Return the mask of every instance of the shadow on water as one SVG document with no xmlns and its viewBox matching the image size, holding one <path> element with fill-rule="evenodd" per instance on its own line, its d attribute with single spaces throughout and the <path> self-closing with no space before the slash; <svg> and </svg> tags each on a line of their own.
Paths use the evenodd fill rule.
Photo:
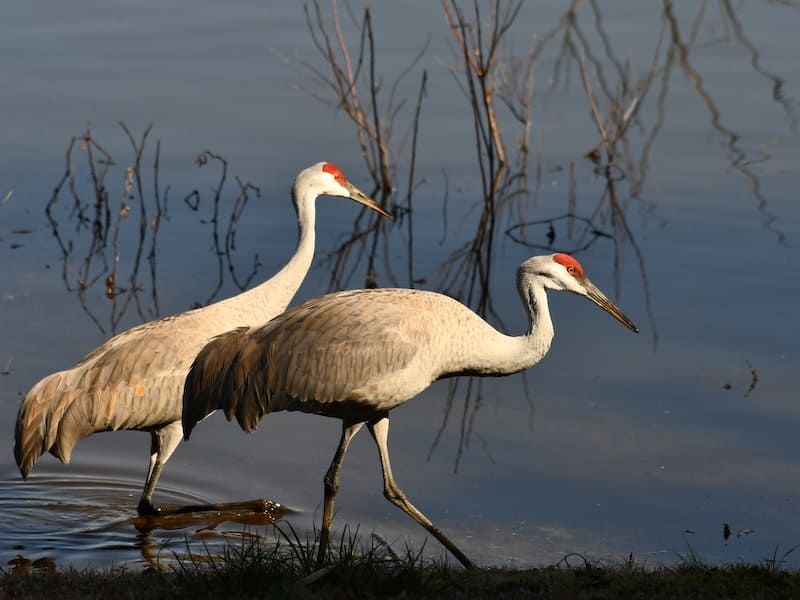
<svg viewBox="0 0 800 600">
<path fill-rule="evenodd" d="M 17 555 L 8 561 L 18 571 L 53 568 L 59 564 L 138 563 L 148 568 L 163 568 L 188 555 L 211 560 L 226 542 L 248 536 L 263 535 L 266 528 L 294 511 L 268 500 L 263 512 L 241 511 L 211 511 L 151 517 L 130 516 L 140 489 L 139 483 L 91 476 L 59 477 L 37 474 L 25 482 L 16 478 L 0 481 L 0 534 Z M 180 506 L 203 503 L 208 500 L 182 491 L 161 487 L 159 491 L 169 505 Z M 34 561 L 27 556 L 38 556 Z"/>
</svg>

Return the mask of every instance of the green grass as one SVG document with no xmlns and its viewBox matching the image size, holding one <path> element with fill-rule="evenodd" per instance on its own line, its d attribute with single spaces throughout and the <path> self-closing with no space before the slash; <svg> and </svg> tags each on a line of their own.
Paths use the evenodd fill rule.
<svg viewBox="0 0 800 600">
<path fill-rule="evenodd" d="M 0 570 L 0 599 L 11 598 L 225 598 L 229 597 L 322 598 L 362 598 L 385 597 L 410 598 L 572 598 L 585 599 L 628 598 L 800 598 L 800 571 L 782 569 L 782 558 L 759 565 L 738 564 L 720 567 L 704 565 L 691 550 L 673 567 L 644 568 L 633 562 L 611 566 L 591 562 L 576 554 L 554 566 L 521 570 L 497 568 L 468 571 L 441 560 L 431 560 L 408 548 L 399 555 L 378 541 L 366 546 L 358 542 L 357 533 L 343 533 L 322 568 L 317 568 L 315 541 L 301 540 L 291 528 L 280 530 L 277 542 L 254 538 L 225 546 L 221 555 L 180 556 L 158 568 L 145 571 L 56 569 L 50 562 L 18 564 L 15 568 Z"/>
</svg>

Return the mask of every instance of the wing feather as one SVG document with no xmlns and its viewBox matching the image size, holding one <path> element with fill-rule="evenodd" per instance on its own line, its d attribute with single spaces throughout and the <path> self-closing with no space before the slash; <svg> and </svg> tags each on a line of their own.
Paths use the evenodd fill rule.
<svg viewBox="0 0 800 600">
<path fill-rule="evenodd" d="M 431 333 L 419 316 L 423 307 L 418 303 L 425 293 L 408 290 L 356 290 L 317 298 L 287 311 L 260 327 L 220 336 L 207 345 L 197 357 L 187 380 L 183 414 L 185 435 L 189 433 L 197 422 L 215 410 L 223 409 L 229 421 L 235 418 L 244 431 L 253 431 L 262 417 L 269 412 L 283 410 L 300 410 L 335 415 L 347 404 L 368 402 L 379 381 L 403 370 L 417 357 L 420 347 L 427 345 Z"/>
<path fill-rule="evenodd" d="M 231 408 L 227 400 L 235 397 L 226 392 L 225 385 L 227 385 L 226 376 L 230 370 L 240 344 L 248 330 L 248 327 L 241 327 L 213 338 L 198 354 L 189 371 L 184 386 L 182 414 L 184 437 L 188 439 L 195 425 L 215 411 L 221 409 L 228 415 Z"/>
<path fill-rule="evenodd" d="M 181 406 L 180 391 L 193 356 L 202 346 L 204 340 L 198 338 L 191 313 L 185 313 L 179 318 L 169 318 L 145 324 L 118 335 L 94 350 L 71 369 L 51 374 L 34 385 L 20 405 L 15 426 L 15 458 L 22 474 L 26 476 L 42 454 L 49 452 L 64 462 L 69 462 L 72 449 L 81 440 L 96 432 L 120 429 L 154 429 L 179 418 Z"/>
</svg>

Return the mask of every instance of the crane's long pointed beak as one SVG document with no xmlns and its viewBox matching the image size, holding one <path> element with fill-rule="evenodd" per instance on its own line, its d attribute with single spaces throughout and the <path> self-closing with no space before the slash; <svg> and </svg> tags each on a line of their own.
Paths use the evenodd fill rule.
<svg viewBox="0 0 800 600">
<path fill-rule="evenodd" d="M 347 188 L 350 193 L 350 198 L 355 201 L 377 212 L 383 216 L 393 220 L 392 215 L 379 206 L 376 202 L 353 185 L 348 183 Z"/>
<path fill-rule="evenodd" d="M 638 334 L 639 330 L 631 320 L 592 283 L 587 279 L 585 280 L 586 296 L 595 303 L 610 314 L 629 329 Z"/>
</svg>

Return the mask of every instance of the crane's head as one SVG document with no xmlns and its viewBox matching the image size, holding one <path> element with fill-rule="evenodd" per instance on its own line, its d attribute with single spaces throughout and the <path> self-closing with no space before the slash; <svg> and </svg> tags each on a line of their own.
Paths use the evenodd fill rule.
<svg viewBox="0 0 800 600">
<path fill-rule="evenodd" d="M 571 256 L 563 253 L 559 253 L 551 255 L 531 257 L 520 266 L 520 276 L 536 277 L 545 288 L 560 291 L 568 291 L 586 297 L 606 311 L 632 331 L 638 333 L 638 329 L 632 321 L 589 280 L 579 262 Z"/>
<path fill-rule="evenodd" d="M 339 196 L 351 199 L 391 219 L 393 217 L 367 195 L 349 182 L 341 170 L 333 164 L 328 162 L 321 162 L 305 169 L 296 177 L 293 187 L 293 195 L 296 203 L 300 197 L 316 199 L 315 198 L 322 195 Z"/>
</svg>

